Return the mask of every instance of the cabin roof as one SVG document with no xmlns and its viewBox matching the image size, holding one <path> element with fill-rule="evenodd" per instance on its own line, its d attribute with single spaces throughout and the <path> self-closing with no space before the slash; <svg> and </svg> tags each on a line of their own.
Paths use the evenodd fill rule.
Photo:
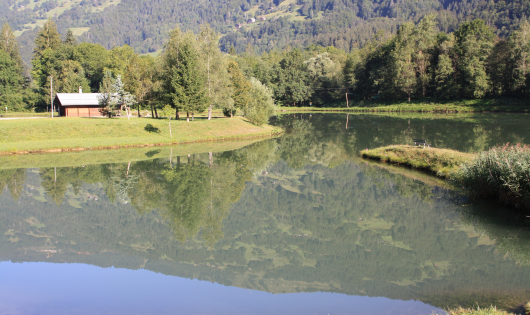
<svg viewBox="0 0 530 315">
<path fill-rule="evenodd" d="M 99 106 L 99 97 L 102 93 L 57 93 L 56 96 L 62 106 Z"/>
</svg>

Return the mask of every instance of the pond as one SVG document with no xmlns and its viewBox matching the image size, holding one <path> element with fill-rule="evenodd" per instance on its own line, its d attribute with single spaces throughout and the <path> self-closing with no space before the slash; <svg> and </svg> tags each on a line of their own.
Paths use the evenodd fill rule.
<svg viewBox="0 0 530 315">
<path fill-rule="evenodd" d="M 185 146 L 134 151 L 107 151 L 103 154 L 121 156 L 117 161 L 99 164 L 79 153 L 70 156 L 58 155 L 34 156 L 34 165 L 25 157 L 4 162 L 0 174 L 0 304 L 1 314 L 398 314 L 442 314 L 446 308 L 496 305 L 507 309 L 530 300 L 530 220 L 523 214 L 489 201 L 473 201 L 452 191 L 444 182 L 422 173 L 361 160 L 356 153 L 366 148 L 411 142 L 413 138 L 422 138 L 439 147 L 478 152 L 498 143 L 513 142 L 530 143 L 530 116 L 518 114 L 446 115 L 383 115 L 303 114 L 278 115 L 272 122 L 287 129 L 280 138 L 246 143 L 224 143 L 225 151 L 211 152 Z M 76 166 L 67 163 L 75 160 L 85 161 Z"/>
</svg>

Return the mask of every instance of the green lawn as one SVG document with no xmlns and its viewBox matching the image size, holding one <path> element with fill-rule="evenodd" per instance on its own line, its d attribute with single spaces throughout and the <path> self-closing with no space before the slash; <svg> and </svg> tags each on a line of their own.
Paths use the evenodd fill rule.
<svg viewBox="0 0 530 315">
<path fill-rule="evenodd" d="M 281 129 L 270 126 L 255 126 L 239 116 L 234 118 L 217 118 L 209 121 L 203 118 L 199 118 L 192 122 L 187 123 L 185 120 L 171 121 L 173 137 L 170 137 L 168 121 L 164 119 L 134 118 L 130 120 L 123 118 L 114 119 L 98 118 L 57 118 L 4 120 L 0 122 L 0 154 L 66 151 L 88 149 L 105 149 L 149 145 L 177 144 L 208 141 L 231 140 L 256 137 L 263 137 L 281 133 Z"/>
</svg>

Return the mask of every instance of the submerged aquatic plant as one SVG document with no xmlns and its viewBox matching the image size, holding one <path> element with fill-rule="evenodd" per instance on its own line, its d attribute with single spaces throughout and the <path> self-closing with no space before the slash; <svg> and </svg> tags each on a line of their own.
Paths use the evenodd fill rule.
<svg viewBox="0 0 530 315">
<path fill-rule="evenodd" d="M 462 187 L 471 197 L 492 197 L 498 199 L 502 202 L 511 205 L 530 211 L 530 146 L 518 144 L 514 145 L 508 143 L 503 145 L 494 147 L 487 151 L 478 154 L 475 159 L 464 164 L 459 170 L 455 179 L 455 183 Z"/>
</svg>

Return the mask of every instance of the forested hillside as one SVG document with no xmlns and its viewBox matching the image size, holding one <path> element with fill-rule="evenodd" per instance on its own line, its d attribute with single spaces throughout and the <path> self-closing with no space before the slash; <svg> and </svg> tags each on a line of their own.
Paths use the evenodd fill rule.
<svg viewBox="0 0 530 315">
<path fill-rule="evenodd" d="M 82 41 L 100 44 L 108 49 L 125 44 L 132 46 L 139 54 L 160 51 L 168 38 L 168 32 L 178 24 L 184 30 L 191 29 L 197 31 L 201 24 L 209 23 L 215 30 L 225 35 L 221 42 L 223 48 L 226 52 L 233 44 L 238 52 L 244 51 L 249 43 L 257 53 L 287 46 L 306 46 L 314 42 L 324 46 L 333 45 L 347 51 L 361 46 L 381 30 L 394 32 L 403 21 L 417 21 L 426 14 L 436 12 L 438 25 L 441 31 L 454 31 L 461 22 L 480 18 L 493 27 L 498 35 L 505 37 L 530 15 L 530 2 L 526 0 L 493 1 L 479 0 L 460 1 L 438 0 L 416 0 L 412 1 L 396 0 L 288 0 L 282 1 L 246 0 L 226 0 L 222 1 L 190 0 L 171 1 L 167 0 L 111 0 L 78 1 L 74 0 L 0 0 L 0 25 L 7 21 L 18 33 L 24 59 L 29 61 L 36 25 L 43 24 L 43 19 L 52 18 L 57 22 L 60 33 L 65 34 L 67 28 L 73 28 Z M 257 18 L 257 22 L 245 25 L 248 18 Z M 242 29 L 237 29 L 236 24 L 243 24 Z"/>
</svg>

